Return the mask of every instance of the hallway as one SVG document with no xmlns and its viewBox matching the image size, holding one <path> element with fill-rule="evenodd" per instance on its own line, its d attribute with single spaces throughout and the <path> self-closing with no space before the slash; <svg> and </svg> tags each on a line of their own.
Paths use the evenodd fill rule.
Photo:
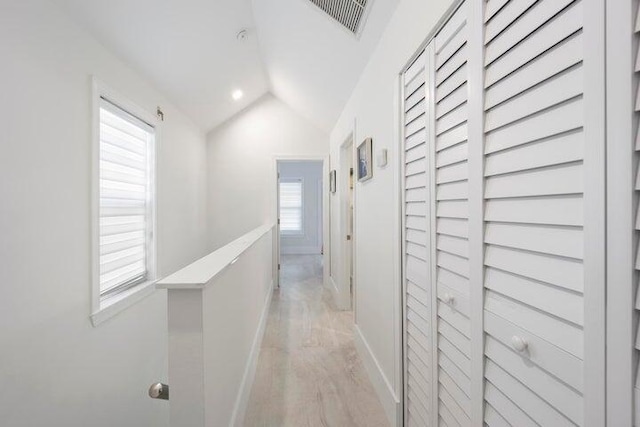
<svg viewBox="0 0 640 427">
<path fill-rule="evenodd" d="M 275 291 L 273 299 L 245 420 L 245 425 L 270 427 L 283 426 L 338 426 L 342 427 L 359 426 L 388 426 L 382 407 L 368 378 L 354 346 L 352 313 L 335 309 L 329 291 L 323 287 L 321 257 L 311 255 L 297 255 L 282 257 L 281 289 Z"/>
</svg>

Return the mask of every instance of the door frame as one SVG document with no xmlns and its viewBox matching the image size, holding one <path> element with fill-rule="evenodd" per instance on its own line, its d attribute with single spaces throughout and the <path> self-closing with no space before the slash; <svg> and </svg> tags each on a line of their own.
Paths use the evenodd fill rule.
<svg viewBox="0 0 640 427">
<path fill-rule="evenodd" d="M 314 161 L 322 163 L 322 243 L 324 250 L 322 255 L 323 259 L 323 282 L 327 281 L 329 265 L 328 266 L 331 247 L 330 242 L 330 236 L 328 223 L 329 219 L 328 203 L 329 183 L 329 155 L 301 155 L 277 154 L 272 156 L 272 200 L 271 223 L 275 224 L 275 235 L 273 239 L 273 257 L 274 287 L 280 287 L 280 246 L 279 205 L 279 186 L 278 167 L 279 163 L 294 162 L 310 162 Z"/>
<path fill-rule="evenodd" d="M 635 371 L 637 362 L 634 347 L 637 331 L 635 308 L 636 285 L 635 258 L 637 235 L 635 228 L 635 214 L 638 198 L 634 186 L 636 175 L 635 133 L 638 120 L 634 111 L 635 96 L 634 75 L 636 36 L 634 30 L 637 2 L 606 2 L 606 33 L 605 37 L 606 73 L 606 206 L 607 212 L 606 233 L 607 237 L 606 246 L 607 265 L 606 272 L 606 423 L 612 426 L 629 426 L 634 424 L 635 398 Z"/>
<path fill-rule="evenodd" d="M 338 290 L 338 307 L 344 310 L 352 310 L 355 323 L 357 309 L 356 304 L 357 281 L 355 256 L 356 250 L 356 238 L 355 234 L 356 224 L 356 178 L 354 174 L 352 197 L 353 208 L 352 217 L 351 244 L 349 244 L 346 236 L 349 225 L 349 179 L 350 169 L 353 169 L 355 175 L 355 158 L 356 154 L 355 131 L 351 131 L 339 147 L 339 161 L 338 168 L 341 173 L 337 178 L 337 189 L 339 193 L 339 231 L 340 259 L 339 280 L 342 284 Z M 350 160 L 345 158 L 346 153 L 350 153 Z M 352 271 L 348 271 L 350 262 Z"/>
</svg>

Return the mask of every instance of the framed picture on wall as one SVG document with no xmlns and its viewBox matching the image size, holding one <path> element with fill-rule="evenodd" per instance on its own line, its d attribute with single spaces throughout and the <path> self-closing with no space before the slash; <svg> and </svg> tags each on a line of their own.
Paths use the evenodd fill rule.
<svg viewBox="0 0 640 427">
<path fill-rule="evenodd" d="M 332 170 L 330 173 L 330 191 L 331 193 L 335 193 L 336 191 L 336 170 Z"/>
<path fill-rule="evenodd" d="M 358 181 L 362 182 L 372 178 L 373 171 L 372 164 L 372 138 L 366 138 L 357 148 L 357 159 L 358 163 L 357 167 L 358 175 Z"/>
</svg>

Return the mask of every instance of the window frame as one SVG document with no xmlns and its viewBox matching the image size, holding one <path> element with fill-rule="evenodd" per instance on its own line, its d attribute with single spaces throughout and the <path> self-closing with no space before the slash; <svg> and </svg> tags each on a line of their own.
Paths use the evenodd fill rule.
<svg viewBox="0 0 640 427">
<path fill-rule="evenodd" d="M 95 77 L 92 77 L 92 118 L 91 122 L 92 132 L 91 187 L 91 221 L 92 227 L 91 250 L 91 323 L 96 326 L 151 294 L 155 289 L 155 283 L 158 279 L 157 272 L 157 223 L 156 219 L 157 203 L 157 155 L 161 134 L 160 123 L 157 117 L 108 86 Z M 146 217 L 148 224 L 146 232 L 146 273 L 145 278 L 116 290 L 111 290 L 103 294 L 100 288 L 100 132 L 100 116 L 101 104 L 103 99 L 154 129 L 154 135 L 148 146 L 148 197 Z"/>
<path fill-rule="evenodd" d="M 280 185 L 283 183 L 300 183 L 301 187 L 300 226 L 300 230 L 283 230 L 280 223 L 280 232 L 283 236 L 292 237 L 301 237 L 305 236 L 305 199 L 304 195 L 305 191 L 305 183 L 303 177 L 284 177 L 286 178 L 281 178 L 278 184 L 279 186 L 278 192 L 281 196 L 281 189 Z M 278 217 L 281 218 L 282 207 L 279 199 L 278 208 Z"/>
</svg>

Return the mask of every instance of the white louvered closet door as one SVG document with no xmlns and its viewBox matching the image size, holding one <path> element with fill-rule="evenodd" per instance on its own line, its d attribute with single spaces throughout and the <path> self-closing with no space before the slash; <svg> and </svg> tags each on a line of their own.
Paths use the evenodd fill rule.
<svg viewBox="0 0 640 427">
<path fill-rule="evenodd" d="M 597 152 L 604 139 L 596 137 L 602 122 L 596 112 L 604 101 L 598 99 L 599 85 L 592 85 L 595 45 L 590 45 L 587 6 L 594 3 L 587 0 L 577 1 L 489 0 L 485 5 L 484 182 L 484 276 L 485 422 L 490 426 L 546 426 L 603 425 L 603 352 L 604 297 L 602 236 L 604 202 L 597 179 L 604 165 L 604 157 Z"/>
<path fill-rule="evenodd" d="M 432 378 L 431 371 L 432 363 L 431 340 L 431 292 L 428 277 L 429 266 L 428 231 L 428 201 L 427 148 L 427 120 L 425 71 L 427 55 L 423 52 L 406 71 L 403 76 L 404 92 L 403 195 L 403 226 L 404 302 L 405 406 L 405 425 L 418 427 L 427 425 L 432 413 L 430 402 Z"/>
<path fill-rule="evenodd" d="M 471 408 L 471 365 L 470 361 L 471 337 L 469 263 L 468 142 L 467 138 L 468 104 L 467 25 L 468 9 L 465 1 L 436 35 L 431 47 L 433 59 L 434 127 L 432 135 L 432 195 L 432 227 L 434 231 L 432 281 L 435 285 L 437 321 L 436 339 L 433 346 L 437 348 L 437 383 L 434 392 L 437 396 L 438 425 L 455 426 L 470 426 Z"/>
</svg>

